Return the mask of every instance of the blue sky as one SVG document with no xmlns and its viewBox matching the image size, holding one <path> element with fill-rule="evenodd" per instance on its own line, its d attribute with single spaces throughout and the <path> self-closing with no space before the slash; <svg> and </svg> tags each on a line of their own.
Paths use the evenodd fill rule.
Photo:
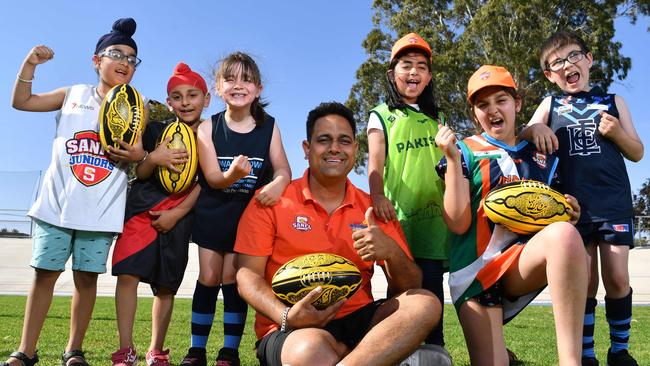
<svg viewBox="0 0 650 366">
<path fill-rule="evenodd" d="M 232 51 L 241 50 L 252 55 L 260 66 L 265 87 L 263 95 L 271 103 L 267 111 L 275 117 L 280 127 L 294 177 L 301 175 L 306 166 L 300 144 L 304 137 L 304 123 L 308 111 L 321 102 L 334 100 L 344 102 L 347 98 L 356 70 L 366 56 L 361 44 L 371 28 L 371 0 L 287 1 L 252 1 L 226 2 L 215 1 L 159 2 L 131 1 L 95 2 L 39 0 L 35 1 L 16 1 L 6 4 L 0 17 L 0 34 L 5 55 L 0 59 L 0 114 L 3 118 L 0 148 L 0 208 L 27 208 L 31 196 L 30 173 L 1 173 L 45 170 L 49 164 L 55 124 L 54 113 L 32 113 L 17 111 L 10 107 L 11 92 L 20 64 L 31 47 L 42 43 L 49 46 L 56 52 L 53 60 L 37 67 L 33 89 L 36 93 L 78 83 L 96 84 L 97 77 L 92 67 L 91 57 L 98 37 L 109 31 L 114 19 L 131 16 L 137 20 L 138 28 L 134 37 L 138 45 L 138 55 L 143 61 L 131 82 L 144 96 L 161 101 L 166 98 L 166 83 L 176 63 L 182 60 L 205 76 L 212 65 Z M 635 125 L 643 141 L 650 141 L 649 113 L 644 113 L 644 86 L 650 85 L 648 18 L 642 18 L 634 27 L 626 20 L 617 22 L 616 39 L 623 43 L 623 54 L 632 57 L 632 69 L 626 81 L 611 88 L 612 92 L 622 95 L 630 107 Z M 644 159 L 639 163 L 627 165 L 634 192 L 650 174 L 650 159 Z M 222 109 L 223 105 L 218 98 L 213 98 L 211 105 L 204 113 L 206 117 Z M 353 177 L 353 182 L 365 189 L 367 185 L 366 177 Z"/>
</svg>

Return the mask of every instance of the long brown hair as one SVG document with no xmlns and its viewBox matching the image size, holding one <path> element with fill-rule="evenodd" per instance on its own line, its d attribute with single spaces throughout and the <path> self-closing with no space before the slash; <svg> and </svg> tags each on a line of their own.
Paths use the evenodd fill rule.
<svg viewBox="0 0 650 366">
<path fill-rule="evenodd" d="M 261 73 L 255 61 L 248 54 L 238 51 L 227 56 L 221 63 L 215 74 L 215 78 L 218 84 L 223 79 L 241 74 L 242 79 L 249 80 L 258 86 L 261 86 Z M 269 103 L 257 96 L 250 106 L 250 112 L 258 126 L 264 122 L 266 114 L 264 107 L 268 106 Z"/>
</svg>

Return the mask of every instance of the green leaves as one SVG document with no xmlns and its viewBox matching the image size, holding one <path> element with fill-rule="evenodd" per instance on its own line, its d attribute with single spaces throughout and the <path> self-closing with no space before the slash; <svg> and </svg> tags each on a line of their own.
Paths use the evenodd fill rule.
<svg viewBox="0 0 650 366">
<path fill-rule="evenodd" d="M 524 105 L 517 119 L 520 125 L 526 124 L 543 97 L 558 90 L 544 77 L 539 60 L 539 47 L 548 36 L 557 30 L 573 30 L 583 37 L 591 49 L 594 59 L 590 80 L 605 89 L 615 80 L 624 80 L 631 65 L 631 59 L 620 54 L 621 44 L 614 41 L 614 19 L 623 15 L 634 21 L 637 14 L 648 14 L 647 1 L 601 0 L 597 1 L 533 0 L 526 1 L 508 0 L 478 1 L 474 0 L 446 1 L 406 0 L 402 1 L 374 0 L 373 28 L 363 43 L 369 58 L 357 70 L 357 82 L 352 86 L 347 104 L 355 113 L 360 130 L 365 130 L 369 110 L 386 99 L 386 74 L 392 45 L 401 36 L 409 32 L 416 32 L 429 42 L 433 50 L 433 76 L 437 103 L 453 128 L 463 136 L 477 133 L 466 100 L 467 79 L 480 65 L 489 64 L 504 66 L 512 73 L 524 98 Z M 365 140 L 361 139 L 361 147 L 356 166 L 357 173 L 365 169 L 367 148 Z"/>
</svg>

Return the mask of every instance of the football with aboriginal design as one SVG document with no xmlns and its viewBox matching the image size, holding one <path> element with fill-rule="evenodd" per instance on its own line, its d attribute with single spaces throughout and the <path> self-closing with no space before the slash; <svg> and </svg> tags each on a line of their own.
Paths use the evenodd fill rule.
<svg viewBox="0 0 650 366">
<path fill-rule="evenodd" d="M 127 84 L 118 84 L 108 91 L 102 103 L 99 116 L 99 134 L 101 143 L 105 149 L 109 146 L 120 149 L 120 145 L 115 140 L 120 139 L 128 144 L 132 145 L 136 142 L 138 134 L 142 129 L 144 121 L 144 107 L 142 97 L 136 89 Z"/>
<path fill-rule="evenodd" d="M 158 139 L 158 145 L 162 144 L 169 136 L 171 139 L 167 146 L 168 149 L 185 149 L 188 155 L 187 162 L 174 165 L 181 173 L 174 172 L 166 167 L 156 167 L 156 176 L 162 187 L 170 194 L 181 192 L 185 190 L 191 186 L 195 179 L 198 163 L 196 145 L 196 139 L 193 131 L 188 125 L 182 122 L 176 121 L 168 125 Z"/>
<path fill-rule="evenodd" d="M 351 297 L 361 285 L 361 273 L 355 264 L 347 259 L 337 255 L 325 253 L 314 253 L 297 257 L 287 262 L 277 270 L 272 279 L 272 290 L 280 300 L 289 305 L 293 305 L 318 286 L 322 287 L 322 293 L 312 304 L 318 309 L 323 309 L 345 298 Z"/>
<path fill-rule="evenodd" d="M 568 212 L 572 209 L 563 195 L 542 182 L 528 180 L 522 180 L 505 184 L 492 189 L 485 197 L 483 201 L 484 210 L 488 218 L 496 224 L 501 224 L 517 234 L 533 234 L 551 223 L 561 221 L 569 221 L 571 217 Z"/>
</svg>

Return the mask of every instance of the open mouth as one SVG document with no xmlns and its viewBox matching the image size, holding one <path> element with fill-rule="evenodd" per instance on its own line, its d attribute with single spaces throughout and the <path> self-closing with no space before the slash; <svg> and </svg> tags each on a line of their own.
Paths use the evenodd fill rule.
<svg viewBox="0 0 650 366">
<path fill-rule="evenodd" d="M 504 123 L 504 120 L 500 118 L 491 118 L 489 122 L 490 122 L 491 127 L 495 128 L 499 128 L 503 127 Z"/>
<path fill-rule="evenodd" d="M 408 88 L 411 89 L 416 89 L 420 83 L 419 81 L 415 80 L 407 80 L 406 83 Z"/>
<path fill-rule="evenodd" d="M 580 74 L 577 72 L 570 72 L 566 77 L 567 82 L 571 84 L 574 84 L 578 82 L 580 78 Z"/>
</svg>

